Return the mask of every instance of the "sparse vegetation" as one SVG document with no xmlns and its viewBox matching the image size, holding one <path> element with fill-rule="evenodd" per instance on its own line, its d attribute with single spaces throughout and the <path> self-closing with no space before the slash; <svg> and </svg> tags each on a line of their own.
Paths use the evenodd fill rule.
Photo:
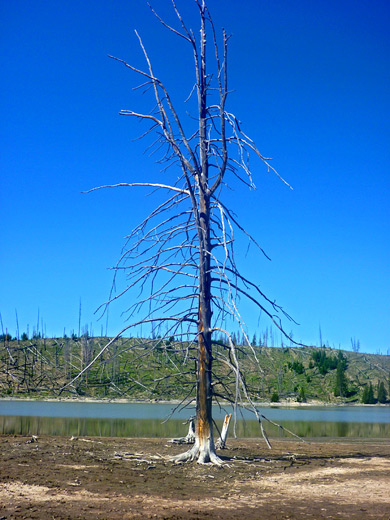
<svg viewBox="0 0 390 520">
<path fill-rule="evenodd" d="M 240 356 L 246 383 L 250 396 L 257 401 L 285 400 L 303 402 L 313 400 L 337 402 L 387 403 L 390 369 L 390 357 L 386 356 L 312 347 L 288 348 L 254 347 L 264 372 L 259 373 L 246 355 L 248 347 L 240 346 Z M 187 367 L 177 365 L 183 361 L 177 353 L 182 346 L 173 335 L 168 341 L 133 338 L 119 338 L 73 386 L 65 390 L 62 395 L 87 396 L 101 398 L 124 397 L 138 399 L 180 399 L 188 395 L 194 395 L 195 389 L 191 380 L 191 369 L 194 365 L 196 345 L 188 346 Z M 80 338 L 73 334 L 69 337 L 57 338 L 13 339 L 8 335 L 2 338 L 0 346 L 0 396 L 31 397 L 58 396 L 61 388 L 75 377 L 96 355 L 108 340 L 103 337 L 91 337 L 85 333 Z M 233 384 L 234 378 L 226 367 L 224 384 Z M 143 363 L 144 356 L 154 346 L 148 364 Z M 215 395 L 223 394 L 218 380 L 215 385 Z M 216 341 L 214 345 L 215 351 L 225 348 Z M 219 371 L 224 369 L 216 366 Z"/>
</svg>

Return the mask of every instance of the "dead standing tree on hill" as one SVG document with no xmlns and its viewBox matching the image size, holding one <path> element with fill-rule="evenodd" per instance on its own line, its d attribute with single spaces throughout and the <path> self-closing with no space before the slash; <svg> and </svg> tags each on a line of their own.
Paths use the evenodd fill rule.
<svg viewBox="0 0 390 520">
<path fill-rule="evenodd" d="M 182 40 L 192 50 L 194 61 L 195 83 L 188 102 L 196 102 L 197 116 L 183 122 L 166 87 L 156 74 L 140 36 L 136 33 L 147 65 L 145 70 L 141 70 L 120 59 L 110 56 L 142 78 L 142 89 L 153 93 L 155 106 L 149 114 L 130 110 L 121 110 L 121 115 L 134 117 L 150 125 L 142 136 L 157 135 L 151 150 L 161 152 L 162 173 L 173 167 L 181 173 L 173 184 L 144 182 L 124 183 L 96 188 L 123 186 L 131 187 L 142 186 L 168 192 L 168 196 L 129 235 L 121 257 L 115 268 L 115 275 L 124 271 L 128 279 L 125 289 L 116 295 L 111 294 L 108 304 L 137 287 L 141 289 L 141 295 L 128 311 L 133 314 L 144 311 L 141 319 L 130 325 L 165 323 L 168 330 L 167 335 L 180 339 L 185 360 L 196 348 L 196 430 L 194 446 L 175 460 L 195 460 L 220 464 L 222 460 L 216 455 L 213 437 L 212 402 L 214 397 L 228 397 L 236 406 L 243 399 L 249 399 L 237 357 L 236 347 L 228 331 L 219 326 L 228 318 L 238 323 L 249 347 L 250 343 L 245 333 L 245 327 L 237 307 L 237 299 L 245 297 L 272 320 L 276 327 L 285 334 L 279 317 L 283 310 L 240 272 L 236 265 L 234 251 L 234 230 L 241 232 L 262 251 L 253 238 L 247 234 L 232 212 L 222 201 L 221 193 L 234 176 L 250 188 L 255 188 L 249 164 L 249 157 L 253 154 L 264 163 L 268 170 L 279 176 L 251 139 L 243 132 L 236 116 L 227 110 L 228 86 L 228 35 L 223 31 L 220 46 L 205 0 L 195 0 L 200 15 L 200 36 L 198 40 L 187 26 L 173 0 L 171 1 L 178 20 L 178 30 L 169 25 L 151 8 L 154 14 L 166 29 Z M 213 369 L 213 359 L 225 368 L 224 376 L 234 381 L 231 389 Z M 227 340 L 213 352 L 213 337 L 214 333 L 223 334 Z M 253 407 L 260 424 L 262 418 Z M 256 363 L 255 349 L 251 350 Z"/>
</svg>

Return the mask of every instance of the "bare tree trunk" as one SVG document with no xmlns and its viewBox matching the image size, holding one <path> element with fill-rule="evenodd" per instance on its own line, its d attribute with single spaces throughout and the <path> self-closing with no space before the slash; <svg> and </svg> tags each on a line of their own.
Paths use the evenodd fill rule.
<svg viewBox="0 0 390 520">
<path fill-rule="evenodd" d="M 210 258 L 211 249 L 210 244 L 209 201 L 204 195 L 201 199 L 200 207 L 201 223 L 200 227 L 202 236 L 201 246 L 202 250 L 200 256 L 201 261 L 199 267 L 199 298 L 200 302 L 199 309 L 198 342 L 198 364 L 197 387 L 197 407 L 196 438 L 195 447 L 198 443 L 198 462 L 203 463 L 210 462 L 221 463 L 220 459 L 216 456 L 213 434 L 212 419 L 212 370 L 211 299 Z M 203 170 L 207 169 L 207 164 Z"/>
<path fill-rule="evenodd" d="M 225 448 L 228 431 L 232 414 L 226 414 L 220 436 L 215 446 L 219 449 L 223 449 Z"/>
<path fill-rule="evenodd" d="M 176 438 L 172 439 L 171 441 L 172 443 L 181 444 L 194 444 L 195 442 L 195 417 L 191 417 L 188 422 L 189 422 L 189 428 L 186 437 Z"/>
<path fill-rule="evenodd" d="M 195 445 L 188 453 L 181 456 L 178 460 L 197 458 L 199 463 L 213 462 L 220 465 L 222 461 L 216 456 L 213 433 L 212 410 L 212 343 L 211 320 L 212 313 L 211 280 L 211 256 L 210 223 L 210 194 L 208 170 L 207 115 L 206 57 L 205 2 L 200 7 L 201 26 L 200 37 L 200 57 L 195 56 L 196 65 L 199 129 L 200 171 L 198 182 L 198 201 L 195 206 L 193 198 L 193 212 L 197 228 L 199 249 L 199 264 L 198 268 L 199 286 L 198 293 L 199 303 L 198 326 L 198 355 L 196 428 Z"/>
<path fill-rule="evenodd" d="M 198 225 L 199 247 L 199 307 L 198 340 L 198 366 L 197 389 L 197 410 L 196 437 L 199 444 L 199 463 L 210 462 L 220 462 L 215 453 L 212 422 L 212 364 L 211 301 L 211 265 L 210 220 L 210 207 L 206 129 L 207 105 L 206 72 L 206 43 L 204 3 L 201 13 L 200 67 L 198 69 L 198 96 L 199 118 L 199 138 L 201 169 L 199 188 L 199 221 Z"/>
</svg>

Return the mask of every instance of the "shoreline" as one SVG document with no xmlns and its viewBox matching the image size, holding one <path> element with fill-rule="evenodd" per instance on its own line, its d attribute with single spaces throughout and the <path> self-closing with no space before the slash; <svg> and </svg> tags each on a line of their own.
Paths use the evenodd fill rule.
<svg viewBox="0 0 390 520">
<path fill-rule="evenodd" d="M 111 398 L 75 397 L 21 397 L 15 396 L 7 397 L 0 397 L 0 403 L 3 401 L 26 401 L 49 402 L 64 402 L 87 403 L 135 404 L 166 405 L 179 405 L 183 402 L 180 400 L 146 400 L 118 398 L 117 399 Z M 259 401 L 253 402 L 254 406 L 261 408 L 301 408 L 324 407 L 390 407 L 390 403 L 386 403 L 366 404 L 354 402 L 325 402 L 317 400 L 312 400 L 308 402 L 301 402 L 283 400 L 276 403 L 265 401 Z M 220 404 L 224 406 L 233 406 L 230 402 L 220 400 Z"/>
<path fill-rule="evenodd" d="M 44 435 L 32 441 L 31 436 L 0 436 L 0 518 L 39 520 L 94 520 L 101 518 L 108 520 L 126 519 L 189 520 L 204 518 L 211 520 L 235 520 L 240 517 L 249 520 L 272 520 L 276 518 L 332 520 L 336 518 L 352 520 L 388 518 L 389 505 L 388 478 L 390 464 L 389 439 L 356 442 L 354 439 L 305 443 L 289 439 L 272 439 L 272 450 L 268 448 L 262 439 L 229 439 L 227 449 L 217 452 L 224 462 L 224 467 L 188 463 L 179 465 L 172 462 L 172 456 L 180 454 L 186 448 L 166 442 L 163 438 L 95 438 L 50 436 Z"/>
</svg>

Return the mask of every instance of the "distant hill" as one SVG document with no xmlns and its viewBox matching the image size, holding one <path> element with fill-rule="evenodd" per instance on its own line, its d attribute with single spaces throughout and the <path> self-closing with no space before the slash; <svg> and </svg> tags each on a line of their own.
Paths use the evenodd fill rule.
<svg viewBox="0 0 390 520">
<path fill-rule="evenodd" d="M 239 351 L 243 375 L 251 397 L 257 401 L 319 401 L 327 403 L 350 402 L 362 402 L 371 386 L 374 401 L 379 396 L 381 401 L 388 398 L 390 393 L 390 356 L 336 350 L 328 348 L 306 347 L 273 348 L 265 346 L 254 346 L 259 363 L 259 367 L 250 363 L 246 354 L 249 347 L 240 346 Z M 187 364 L 177 352 L 184 346 L 171 337 L 170 341 L 120 338 L 104 352 L 87 372 L 62 392 L 61 396 L 78 396 L 145 399 L 179 399 L 195 393 L 193 378 L 196 354 L 188 347 Z M 102 337 L 93 338 L 86 335 L 79 338 L 74 336 L 70 338 L 43 338 L 12 340 L 3 336 L 0 345 L 0 396 L 31 397 L 57 397 L 62 387 L 71 381 L 100 351 L 110 339 Z M 222 368 L 222 383 L 216 382 L 216 392 L 223 394 L 223 383 L 232 384 L 232 373 Z M 223 348 L 216 343 L 214 349 Z"/>
</svg>

